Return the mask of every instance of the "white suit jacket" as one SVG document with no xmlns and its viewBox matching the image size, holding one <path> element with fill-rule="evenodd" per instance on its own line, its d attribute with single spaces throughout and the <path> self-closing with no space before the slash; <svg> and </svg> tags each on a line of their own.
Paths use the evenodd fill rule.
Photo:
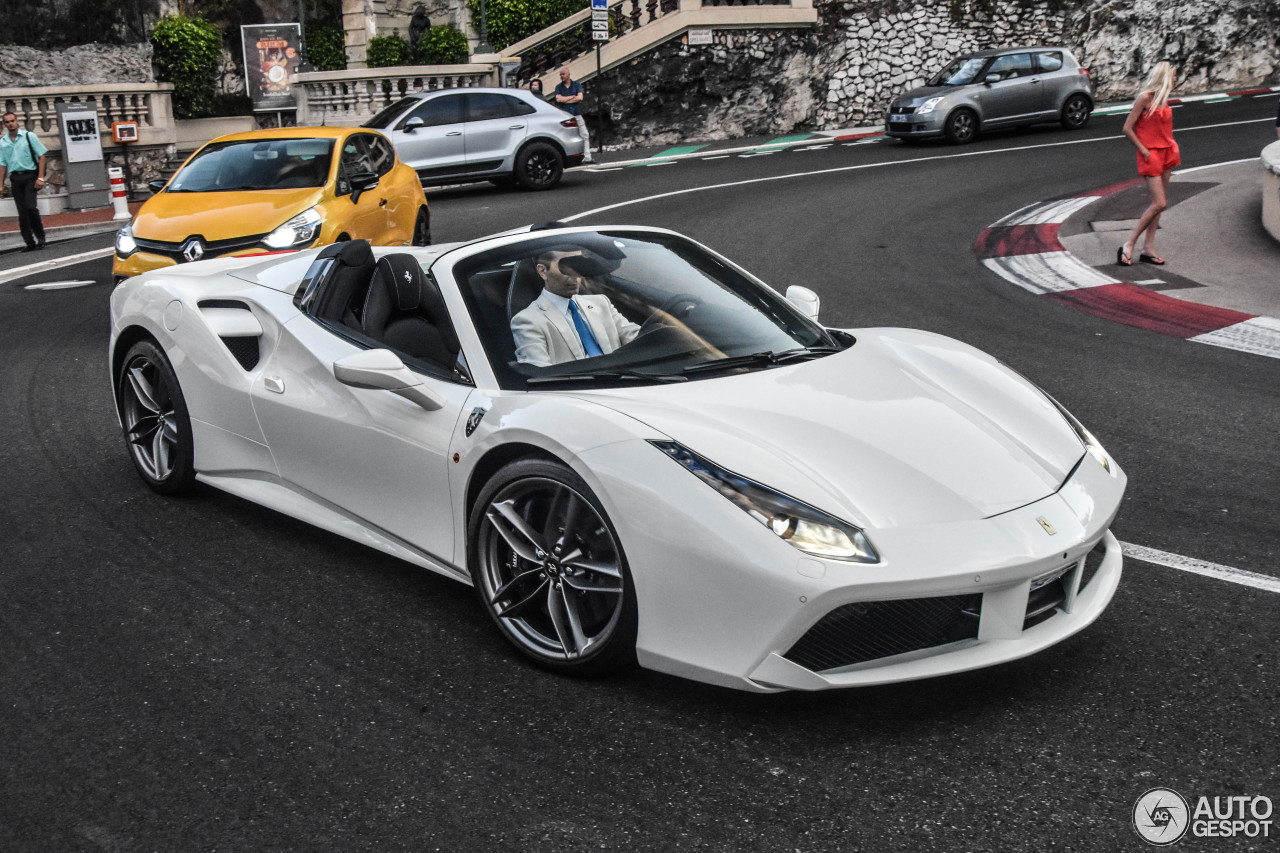
<svg viewBox="0 0 1280 853">
<path fill-rule="evenodd" d="M 548 366 L 586 357 L 579 335 L 570 321 L 544 290 L 535 301 L 512 318 L 511 327 L 516 346 L 516 354 L 518 361 L 539 366 Z M 573 298 L 603 352 L 607 354 L 635 338 L 641 327 L 621 315 L 608 298 L 602 295 L 579 295 Z"/>
</svg>

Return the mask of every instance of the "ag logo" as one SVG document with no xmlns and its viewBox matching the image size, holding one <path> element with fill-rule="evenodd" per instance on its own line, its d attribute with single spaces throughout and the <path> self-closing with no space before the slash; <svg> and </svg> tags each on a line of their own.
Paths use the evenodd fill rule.
<svg viewBox="0 0 1280 853">
<path fill-rule="evenodd" d="M 204 254 L 204 247 L 198 239 L 193 238 L 183 247 L 182 252 L 185 259 L 189 262 L 194 262 L 200 260 Z"/>
<path fill-rule="evenodd" d="M 1164 846 L 1176 843 L 1185 835 L 1189 826 L 1190 814 L 1187 803 L 1181 795 L 1171 789 L 1163 788 L 1154 788 L 1143 794 L 1135 803 L 1132 818 L 1135 829 L 1143 840 L 1157 846 Z"/>
</svg>

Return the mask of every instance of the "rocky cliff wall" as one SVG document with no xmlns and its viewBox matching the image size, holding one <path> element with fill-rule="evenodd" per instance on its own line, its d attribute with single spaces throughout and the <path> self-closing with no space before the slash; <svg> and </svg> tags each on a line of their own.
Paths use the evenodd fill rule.
<svg viewBox="0 0 1280 853">
<path fill-rule="evenodd" d="M 1122 99 L 1133 95 L 1148 67 L 1160 58 L 1171 60 L 1179 70 L 1178 91 L 1186 93 L 1280 82 L 1280 3 L 1270 0 L 1053 0 L 967 0 L 912 2 L 905 0 L 816 0 L 820 24 L 811 30 L 717 31 L 713 45 L 691 46 L 675 39 L 588 84 L 588 113 L 596 112 L 605 145 L 652 145 L 880 123 L 888 101 L 901 90 L 920 84 L 956 53 L 1021 44 L 1061 44 L 1070 47 L 1092 73 L 1100 100 Z"/>
</svg>

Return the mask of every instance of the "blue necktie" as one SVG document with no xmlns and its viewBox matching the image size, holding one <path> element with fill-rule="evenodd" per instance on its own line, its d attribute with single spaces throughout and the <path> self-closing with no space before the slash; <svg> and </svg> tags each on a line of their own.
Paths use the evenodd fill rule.
<svg viewBox="0 0 1280 853">
<path fill-rule="evenodd" d="M 603 352 L 582 315 L 576 303 L 570 299 L 569 307 L 573 322 L 581 340 L 587 357 L 601 356 Z"/>
</svg>

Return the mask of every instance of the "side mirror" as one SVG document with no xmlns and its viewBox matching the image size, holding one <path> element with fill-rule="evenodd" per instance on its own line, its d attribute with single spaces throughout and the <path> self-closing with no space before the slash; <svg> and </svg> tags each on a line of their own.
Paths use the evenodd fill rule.
<svg viewBox="0 0 1280 853">
<path fill-rule="evenodd" d="M 412 117 L 406 121 L 402 128 L 403 132 L 408 133 L 413 133 L 421 128 L 425 127 L 425 121 L 420 117 Z"/>
<path fill-rule="evenodd" d="M 820 297 L 813 291 L 805 287 L 792 285 L 786 289 L 786 299 L 790 302 L 803 314 L 811 320 L 817 321 L 820 307 Z"/>
<path fill-rule="evenodd" d="M 444 407 L 445 400 L 427 387 L 419 376 L 407 368 L 398 356 L 386 349 L 374 349 L 353 354 L 333 363 L 334 377 L 344 385 L 357 388 L 389 391 L 414 403 L 427 411 L 435 411 Z"/>
<path fill-rule="evenodd" d="M 988 73 L 984 79 L 984 83 L 987 85 L 1001 81 L 1002 75 L 998 73 Z"/>
<path fill-rule="evenodd" d="M 151 194 L 155 194 L 161 191 L 166 186 L 166 181 L 162 179 L 150 181 L 148 184 Z"/>
<path fill-rule="evenodd" d="M 358 172 L 350 176 L 350 182 L 352 189 L 352 194 L 351 196 L 353 203 L 358 203 L 361 194 L 367 190 L 377 186 L 379 179 L 378 175 L 373 172 Z"/>
</svg>

